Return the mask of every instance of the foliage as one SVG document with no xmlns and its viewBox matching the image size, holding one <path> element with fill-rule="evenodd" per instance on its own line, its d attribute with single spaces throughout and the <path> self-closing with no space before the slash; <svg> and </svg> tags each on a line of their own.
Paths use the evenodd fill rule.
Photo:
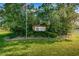
<svg viewBox="0 0 79 59">
<path fill-rule="evenodd" d="M 26 33 L 25 34 L 26 30 L 26 17 L 25 10 L 24 6 L 23 8 L 24 4 L 4 4 L 4 9 L 2 14 L 4 15 L 2 16 L 4 20 L 4 22 L 2 26 L 5 28 L 7 28 L 11 31 L 17 34 L 18 35 L 24 36 Z"/>
<path fill-rule="evenodd" d="M 34 35 L 35 33 L 36 32 L 33 33 L 32 25 L 33 27 L 33 25 L 37 25 L 46 24 L 47 26 L 47 31 L 44 33 L 43 34 L 46 35 L 46 38 L 48 33 L 48 36 L 54 37 L 55 34 L 55 37 L 61 35 L 66 35 L 72 31 L 74 23 L 74 20 L 78 19 L 77 18 L 77 12 L 76 14 L 75 9 L 77 4 L 66 4 L 68 3 L 64 4 L 65 3 L 61 4 L 58 4 L 54 3 L 56 4 L 44 3 L 37 9 L 36 9 L 32 6 L 33 7 L 29 9 L 29 8 L 27 9 L 31 12 L 29 13 L 27 12 L 28 17 L 27 15 L 28 19 L 27 20 L 28 22 L 26 23 L 31 25 L 26 25 L 30 28 L 26 29 L 30 32 L 31 30 L 31 34 L 29 35 Z M 41 34 L 37 34 L 38 36 L 43 35 Z M 35 10 L 35 12 L 34 12 L 30 10 Z M 31 5 L 33 5 L 32 3 Z"/>
</svg>

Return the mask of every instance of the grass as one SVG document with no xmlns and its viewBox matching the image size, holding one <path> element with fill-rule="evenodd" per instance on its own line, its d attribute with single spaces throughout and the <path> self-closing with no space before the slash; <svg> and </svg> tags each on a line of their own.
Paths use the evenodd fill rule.
<svg viewBox="0 0 79 59">
<path fill-rule="evenodd" d="M 79 56 L 79 34 L 74 32 L 71 36 L 70 38 L 71 40 L 70 41 L 62 40 L 62 41 L 59 39 L 54 38 L 52 39 L 38 39 L 40 40 L 36 39 L 23 40 L 9 41 L 5 41 L 5 44 L 4 42 L 5 45 L 2 45 L 1 49 L 0 47 L 0 55 L 3 56 Z"/>
<path fill-rule="evenodd" d="M 10 35 L 12 33 L 8 31 L 0 30 L 0 47 L 4 46 L 5 44 L 4 38 Z"/>
</svg>

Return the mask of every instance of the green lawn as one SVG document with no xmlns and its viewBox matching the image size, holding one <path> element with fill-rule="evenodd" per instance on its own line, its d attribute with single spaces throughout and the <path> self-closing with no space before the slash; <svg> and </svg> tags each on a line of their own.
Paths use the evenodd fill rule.
<svg viewBox="0 0 79 59">
<path fill-rule="evenodd" d="M 79 35 L 77 33 L 73 33 L 72 37 L 71 35 L 71 40 L 69 41 L 64 40 L 62 41 L 59 39 L 54 39 L 56 38 L 50 39 L 36 39 L 24 40 L 10 41 L 2 41 L 3 44 L 0 43 L 2 46 L 0 48 L 0 55 L 4 56 L 5 55 L 13 55 L 11 56 L 15 55 L 14 56 L 18 55 L 16 56 L 20 55 L 31 56 L 29 55 L 34 56 L 55 56 L 53 55 L 57 56 L 61 55 L 59 56 L 69 56 L 70 54 L 70 56 L 74 55 L 75 56 L 79 55 Z"/>
</svg>

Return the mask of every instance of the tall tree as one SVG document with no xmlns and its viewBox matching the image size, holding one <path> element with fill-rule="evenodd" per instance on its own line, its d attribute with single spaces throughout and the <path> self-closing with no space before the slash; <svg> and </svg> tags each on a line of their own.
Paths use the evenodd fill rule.
<svg viewBox="0 0 79 59">
<path fill-rule="evenodd" d="M 4 26 L 8 28 L 12 31 L 19 35 L 25 35 L 26 29 L 26 14 L 24 9 L 26 8 L 23 8 L 24 4 L 6 4 L 4 5 L 4 9 L 3 16 L 5 20 L 4 25 Z"/>
</svg>

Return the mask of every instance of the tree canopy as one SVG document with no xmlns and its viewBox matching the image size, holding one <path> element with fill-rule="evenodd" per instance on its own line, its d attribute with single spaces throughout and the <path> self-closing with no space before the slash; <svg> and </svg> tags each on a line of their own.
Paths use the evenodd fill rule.
<svg viewBox="0 0 79 59">
<path fill-rule="evenodd" d="M 25 35 L 26 29 L 26 12 L 25 14 L 26 8 L 25 10 L 24 4 L 6 4 L 8 3 L 4 4 L 4 7 L 2 11 L 2 16 L 0 17 L 3 17 L 4 21 L 2 25 L 4 28 L 7 28 L 11 31 L 19 35 Z"/>
<path fill-rule="evenodd" d="M 18 34 L 16 35 L 20 35 L 22 36 L 26 35 L 26 31 L 27 33 L 28 36 L 33 36 L 37 37 L 35 36 L 50 37 L 54 37 L 62 35 L 67 35 L 70 31 L 71 33 L 71 31 L 74 27 L 73 28 L 74 22 L 77 18 L 78 17 L 78 13 L 75 12 L 75 9 L 78 8 L 79 5 L 78 4 L 68 3 L 43 3 L 37 8 L 34 7 L 34 4 L 24 4 L 18 3 L 20 4 L 15 3 L 9 4 L 5 3 L 4 5 L 5 6 L 1 8 L 0 11 L 0 16 L 2 20 L 0 22 L 1 23 L 0 26 L 2 26 L 2 27 L 11 31 L 14 33 Z M 41 26 L 45 25 L 46 27 L 46 31 L 40 32 L 39 31 L 37 32 L 33 30 L 33 26 L 34 26 L 37 25 Z"/>
<path fill-rule="evenodd" d="M 42 32 L 39 34 L 37 34 L 34 36 L 38 35 L 38 36 L 42 35 L 43 36 L 42 34 L 44 34 L 44 36 L 52 37 L 62 35 L 67 35 L 70 31 L 71 33 L 72 27 L 73 29 L 74 20 L 78 19 L 77 18 L 77 14 L 78 15 L 75 11 L 76 7 L 78 4 L 74 4 L 64 3 L 51 3 L 53 4 L 49 3 L 44 3 L 37 9 L 36 10 L 33 6 L 33 4 L 30 4 L 30 8 L 27 9 L 31 12 L 29 14 L 27 11 L 28 15 L 28 20 L 27 18 L 28 22 L 26 23 L 30 24 L 30 26 L 28 25 L 29 26 L 28 31 L 30 30 L 30 31 L 28 34 L 29 36 L 29 33 L 31 34 L 30 35 L 34 35 L 36 32 L 35 32 L 32 30 L 32 26 L 35 24 L 37 25 L 40 24 L 38 25 L 45 24 L 47 25 L 47 31 L 43 32 Z M 35 10 L 35 12 L 34 12 L 30 10 Z M 36 33 L 40 33 L 39 32 L 38 32 Z"/>
</svg>

